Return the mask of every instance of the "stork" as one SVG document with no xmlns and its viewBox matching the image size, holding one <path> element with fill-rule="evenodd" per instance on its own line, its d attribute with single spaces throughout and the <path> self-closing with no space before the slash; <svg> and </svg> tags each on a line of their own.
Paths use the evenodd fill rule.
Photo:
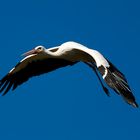
<svg viewBox="0 0 140 140">
<path fill-rule="evenodd" d="M 107 95 L 109 95 L 109 91 L 103 83 L 102 80 L 104 80 L 107 85 L 114 90 L 117 94 L 122 96 L 125 101 L 129 104 L 135 107 L 139 107 L 135 100 L 135 98 L 133 94 L 123 73 L 122 73 L 108 60 L 99 52 L 96 50 L 91 49 L 81 44 L 71 41 L 63 43 L 59 46 L 47 49 L 46 48 L 42 46 L 38 46 L 34 48 L 34 49 L 23 54 L 23 56 L 25 56 L 14 68 L 9 71 L 10 72 L 0 80 L 0 93 L 4 93 L 1 95 L 5 95 L 12 87 L 12 90 L 16 89 L 18 86 L 25 82 L 30 78 L 34 76 L 37 76 L 41 74 L 50 72 L 59 68 L 61 68 L 67 66 L 71 66 L 81 61 L 82 62 L 86 64 L 93 69 L 99 80 L 103 89 Z"/>
</svg>

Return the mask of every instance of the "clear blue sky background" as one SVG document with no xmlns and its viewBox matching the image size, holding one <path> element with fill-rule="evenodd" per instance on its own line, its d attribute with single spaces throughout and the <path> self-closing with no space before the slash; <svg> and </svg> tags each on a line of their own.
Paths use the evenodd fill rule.
<svg viewBox="0 0 140 140">
<path fill-rule="evenodd" d="M 14 0 L 10 1 L 4 0 L 0 2 L 0 61 L 0 77 L 4 76 L 16 63 L 22 59 L 21 54 L 33 48 L 38 45 L 43 45 L 49 48 L 53 46 L 58 45 L 66 41 L 72 40 L 83 44 L 91 48 L 99 50 L 101 52 L 117 66 L 125 74 L 138 101 L 140 104 L 140 78 L 139 74 L 140 70 L 139 62 L 140 58 L 139 54 L 140 48 L 140 4 L 139 0 L 81 0 L 23 0 L 25 1 Z M 0 98 L 0 140 L 7 140 L 11 139 L 18 140 L 26 140 L 30 139 L 37 140 L 95 140 L 121 140 L 123 139 L 132 140 L 140 139 L 140 110 L 132 107 L 126 104 L 121 97 L 117 95 L 110 89 L 112 96 L 109 98 L 106 96 L 101 88 L 96 76 L 88 67 L 81 63 L 71 67 L 67 67 L 39 77 L 32 78 L 26 83 L 17 88 L 14 92 L 10 91 L 8 95 Z"/>
</svg>

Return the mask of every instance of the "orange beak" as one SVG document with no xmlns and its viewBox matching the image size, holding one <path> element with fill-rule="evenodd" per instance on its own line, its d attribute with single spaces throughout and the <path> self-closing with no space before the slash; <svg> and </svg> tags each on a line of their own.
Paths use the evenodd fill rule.
<svg viewBox="0 0 140 140">
<path fill-rule="evenodd" d="M 33 54 L 37 54 L 37 52 L 35 49 L 31 50 L 21 55 L 24 56 L 28 56 Z"/>
</svg>

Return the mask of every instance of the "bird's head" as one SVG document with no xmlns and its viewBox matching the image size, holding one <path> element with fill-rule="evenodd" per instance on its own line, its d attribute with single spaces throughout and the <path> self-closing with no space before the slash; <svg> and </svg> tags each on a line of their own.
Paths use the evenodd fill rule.
<svg viewBox="0 0 140 140">
<path fill-rule="evenodd" d="M 39 54 L 44 52 L 45 51 L 45 47 L 41 46 L 38 46 L 33 49 L 23 54 L 23 56 L 28 56 L 34 54 Z"/>
<path fill-rule="evenodd" d="M 34 49 L 37 53 L 44 52 L 45 51 L 45 47 L 41 46 L 36 46 L 38 47 L 34 47 L 36 48 Z"/>
</svg>

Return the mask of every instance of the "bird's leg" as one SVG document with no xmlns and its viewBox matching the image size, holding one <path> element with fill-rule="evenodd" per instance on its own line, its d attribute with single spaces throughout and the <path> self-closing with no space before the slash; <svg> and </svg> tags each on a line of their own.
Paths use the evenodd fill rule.
<svg viewBox="0 0 140 140">
<path fill-rule="evenodd" d="M 102 80 L 101 80 L 96 68 L 96 67 L 93 63 L 93 66 L 91 63 L 85 62 L 85 64 L 86 64 L 93 69 L 98 78 L 101 85 L 103 89 L 107 96 L 110 96 L 109 91 L 104 85 L 102 82 Z"/>
</svg>

